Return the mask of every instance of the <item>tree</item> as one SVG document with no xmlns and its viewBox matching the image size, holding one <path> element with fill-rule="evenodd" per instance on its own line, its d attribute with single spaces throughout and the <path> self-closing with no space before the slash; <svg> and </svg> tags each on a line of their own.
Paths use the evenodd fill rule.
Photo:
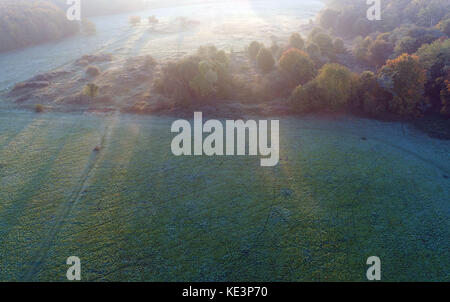
<svg viewBox="0 0 450 302">
<path fill-rule="evenodd" d="M 317 34 L 313 37 L 313 41 L 318 45 L 322 54 L 328 56 L 332 56 L 334 53 L 334 49 L 333 42 L 331 38 L 328 34 L 322 32 Z"/>
<path fill-rule="evenodd" d="M 290 37 L 289 44 L 290 42 L 290 46 L 301 50 L 304 48 L 304 42 L 301 36 L 297 33 L 293 33 Z"/>
<path fill-rule="evenodd" d="M 250 59 L 255 60 L 259 52 L 259 51 L 263 46 L 262 44 L 256 41 L 252 41 L 254 42 L 251 42 L 248 48 L 248 51 Z"/>
<path fill-rule="evenodd" d="M 85 85 L 83 89 L 83 94 L 88 96 L 92 98 L 97 96 L 99 91 L 99 87 L 95 84 L 94 83 L 90 83 L 86 85 Z"/>
<path fill-rule="evenodd" d="M 412 54 L 417 51 L 418 45 L 417 46 L 418 42 L 415 38 L 408 36 L 402 38 L 396 42 L 394 50 L 396 55 L 400 55 L 404 53 Z"/>
<path fill-rule="evenodd" d="M 271 52 L 271 51 L 266 48 L 262 47 L 259 51 L 259 52 L 256 59 L 257 65 L 263 72 L 268 72 L 273 69 L 275 62 L 275 61 Z"/>
<path fill-rule="evenodd" d="M 314 27 L 310 32 L 308 36 L 308 40 L 309 42 L 313 42 L 315 36 L 320 33 L 323 33 L 323 30 L 322 29 L 318 27 Z"/>
<path fill-rule="evenodd" d="M 441 95 L 442 107 L 440 111 L 441 114 L 446 116 L 450 116 L 450 72 L 449 72 L 447 77 L 448 79 L 444 81 L 445 85 L 441 91 Z"/>
<path fill-rule="evenodd" d="M 334 111 L 342 108 L 349 103 L 353 87 L 355 81 L 355 77 L 347 67 L 335 63 L 324 65 L 320 70 L 316 79 L 318 86 L 323 92 L 324 102 L 329 110 Z"/>
<path fill-rule="evenodd" d="M 360 74 L 357 83 L 356 81 L 355 93 L 352 100 L 352 107 L 365 113 L 374 116 L 379 116 L 387 111 L 389 102 L 390 96 L 379 84 L 377 80 L 377 76 L 373 72 L 369 71 L 365 71 Z"/>
<path fill-rule="evenodd" d="M 368 51 L 369 51 L 370 61 L 373 65 L 378 66 L 382 66 L 393 52 L 393 45 L 390 43 L 383 40 L 379 40 L 377 39 L 370 45 Z"/>
<path fill-rule="evenodd" d="M 353 45 L 354 45 L 352 51 L 353 54 L 358 61 L 364 62 L 368 61 L 369 57 L 369 48 L 373 42 L 373 41 L 370 37 L 366 37 L 364 40 L 361 36 L 359 36 L 354 40 Z"/>
<path fill-rule="evenodd" d="M 319 58 L 321 55 L 319 47 L 315 43 L 311 43 L 306 47 L 306 51 L 308 55 L 312 58 Z"/>
<path fill-rule="evenodd" d="M 437 40 L 430 44 L 425 44 L 419 48 L 416 54 L 419 58 L 419 60 L 426 70 L 427 80 L 425 86 L 425 93 L 430 98 L 432 106 L 436 111 L 440 110 L 441 104 L 441 92 L 445 85 L 445 81 L 450 63 L 450 39 L 443 40 Z"/>
<path fill-rule="evenodd" d="M 411 115 L 419 113 L 424 102 L 423 96 L 426 77 L 425 71 L 417 56 L 413 55 L 404 54 L 393 60 L 388 60 L 386 64 L 381 69 L 378 76 L 380 85 L 392 94 L 393 98 L 389 105 L 389 109 L 393 112 L 402 115 Z"/>
<path fill-rule="evenodd" d="M 200 72 L 189 82 L 189 86 L 201 97 L 206 97 L 210 95 L 214 92 L 214 87 L 218 80 L 218 75 L 216 71 L 212 67 L 210 63 L 206 61 L 201 61 L 198 66 Z"/>
<path fill-rule="evenodd" d="M 324 101 L 323 91 L 318 85 L 317 81 L 312 81 L 304 85 L 298 85 L 292 92 L 289 98 L 289 102 L 294 109 L 299 112 L 304 113 L 314 111 L 318 111 L 323 109 Z"/>
<path fill-rule="evenodd" d="M 279 65 L 282 72 L 288 77 L 288 81 L 294 86 L 296 86 L 299 84 L 304 84 L 313 79 L 316 73 L 316 70 L 313 62 L 305 52 L 295 48 L 291 48 L 283 53 L 279 61 Z"/>
<path fill-rule="evenodd" d="M 345 53 L 346 51 L 346 50 L 343 39 L 337 38 L 334 42 L 334 51 L 339 54 Z"/>
</svg>

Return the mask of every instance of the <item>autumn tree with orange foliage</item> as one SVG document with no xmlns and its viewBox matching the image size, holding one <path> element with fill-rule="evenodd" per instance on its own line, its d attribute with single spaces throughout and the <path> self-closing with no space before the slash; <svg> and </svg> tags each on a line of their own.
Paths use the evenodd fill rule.
<svg viewBox="0 0 450 302">
<path fill-rule="evenodd" d="M 405 53 L 392 60 L 388 60 L 386 64 L 381 69 L 378 76 L 379 82 L 383 88 L 390 92 L 393 97 L 389 104 L 390 111 L 402 115 L 408 115 L 421 113 L 426 101 L 423 96 L 424 90 L 424 86 L 426 79 L 426 72 L 418 57 L 414 55 L 410 55 Z"/>
</svg>

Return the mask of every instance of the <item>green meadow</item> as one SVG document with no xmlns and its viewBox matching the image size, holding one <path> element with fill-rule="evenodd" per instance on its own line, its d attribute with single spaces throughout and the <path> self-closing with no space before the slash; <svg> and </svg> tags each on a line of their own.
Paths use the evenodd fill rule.
<svg viewBox="0 0 450 302">
<path fill-rule="evenodd" d="M 366 259 L 370 256 L 381 257 L 383 281 L 450 281 L 449 222 L 450 142 L 432 139 L 406 125 L 347 117 L 326 117 L 280 118 L 280 163 L 274 167 L 260 167 L 260 157 L 241 157 L 173 156 L 170 149 L 172 118 L 161 117 L 107 114 L 49 113 L 38 114 L 19 111 L 0 111 L 0 281 L 66 281 L 66 260 L 70 255 L 81 258 L 82 281 L 366 281 Z"/>
</svg>

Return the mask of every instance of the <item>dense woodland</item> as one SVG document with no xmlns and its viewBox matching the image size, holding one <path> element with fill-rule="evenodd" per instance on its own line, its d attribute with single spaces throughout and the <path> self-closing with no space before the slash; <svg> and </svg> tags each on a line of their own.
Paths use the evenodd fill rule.
<svg viewBox="0 0 450 302">
<path fill-rule="evenodd" d="M 322 11 L 318 18 L 319 25 L 330 34 L 353 40 L 351 52 L 358 62 L 370 67 L 377 79 L 381 92 L 388 92 L 388 110 L 403 114 L 434 112 L 438 111 L 445 115 L 450 115 L 450 42 L 448 38 L 450 34 L 450 1 L 444 0 L 401 0 L 381 1 L 382 6 L 381 21 L 369 21 L 365 15 L 367 8 L 365 1 L 349 0 L 332 0 L 326 9 Z M 362 78 L 366 79 L 369 73 L 363 73 Z M 368 98 L 377 98 L 373 94 Z"/>
</svg>

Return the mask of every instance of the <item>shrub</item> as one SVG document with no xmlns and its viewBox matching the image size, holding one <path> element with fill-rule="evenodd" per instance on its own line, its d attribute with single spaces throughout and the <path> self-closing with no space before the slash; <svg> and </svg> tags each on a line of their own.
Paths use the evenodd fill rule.
<svg viewBox="0 0 450 302">
<path fill-rule="evenodd" d="M 347 52 L 345 47 L 344 42 L 342 39 L 338 38 L 334 40 L 334 51 L 339 54 Z"/>
<path fill-rule="evenodd" d="M 426 80 L 425 71 L 417 56 L 413 55 L 404 54 L 393 60 L 388 60 L 386 64 L 382 67 L 378 76 L 380 85 L 392 94 L 393 98 L 389 105 L 390 111 L 402 115 L 411 115 L 415 113 L 419 113 L 420 108 L 423 104 L 423 96 L 425 80 Z"/>
<path fill-rule="evenodd" d="M 35 111 L 36 113 L 40 113 L 44 112 L 44 106 L 41 104 L 36 104 L 35 107 Z"/>
<path fill-rule="evenodd" d="M 313 79 L 316 73 L 316 70 L 313 62 L 305 52 L 294 48 L 292 48 L 284 52 L 279 61 L 279 65 L 282 72 L 288 77 L 288 81 L 294 86 L 296 86 L 299 84 L 304 84 Z"/>
<path fill-rule="evenodd" d="M 328 34 L 322 32 L 317 34 L 313 37 L 313 41 L 317 44 L 322 54 L 322 55 L 331 56 L 334 54 L 334 49 L 333 42 L 331 38 Z"/>
<path fill-rule="evenodd" d="M 96 66 L 91 65 L 86 68 L 86 74 L 92 77 L 94 77 L 98 76 L 101 72 L 100 68 L 97 66 Z"/>
<path fill-rule="evenodd" d="M 290 46 L 301 50 L 304 48 L 304 42 L 301 36 L 297 33 L 293 33 L 290 37 L 289 42 Z"/>
<path fill-rule="evenodd" d="M 248 51 L 250 59 L 255 60 L 259 52 L 259 51 L 263 46 L 262 44 L 256 41 L 252 41 L 254 42 L 251 42 L 248 48 Z"/>
<path fill-rule="evenodd" d="M 354 83 L 354 76 L 348 68 L 338 64 L 327 64 L 321 68 L 316 79 L 318 87 L 323 91 L 323 95 L 324 103 L 329 110 L 333 111 L 341 109 L 348 104 L 351 96 Z"/>
<path fill-rule="evenodd" d="M 376 66 L 382 66 L 386 61 L 392 53 L 393 49 L 393 48 L 392 44 L 383 40 L 375 40 L 369 47 L 368 49 L 371 63 Z"/>
<path fill-rule="evenodd" d="M 140 23 L 141 21 L 141 17 L 139 16 L 130 16 L 129 19 L 129 23 L 133 25 L 136 25 Z"/>
<path fill-rule="evenodd" d="M 95 84 L 94 83 L 90 83 L 86 85 L 85 85 L 83 89 L 83 94 L 92 98 L 97 96 L 99 91 L 99 87 Z"/>
<path fill-rule="evenodd" d="M 268 72 L 273 69 L 275 62 L 275 61 L 271 52 L 271 51 L 263 47 L 262 47 L 259 52 L 256 59 L 257 63 L 257 66 L 264 72 Z"/>
</svg>

